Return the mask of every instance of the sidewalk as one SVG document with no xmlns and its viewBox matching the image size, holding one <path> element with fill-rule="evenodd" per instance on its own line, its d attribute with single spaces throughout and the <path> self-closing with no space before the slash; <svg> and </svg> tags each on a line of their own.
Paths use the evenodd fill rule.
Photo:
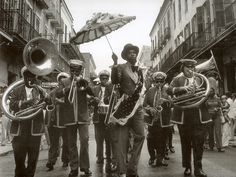
<svg viewBox="0 0 236 177">
<path fill-rule="evenodd" d="M 12 146 L 12 144 L 10 143 L 6 143 L 6 145 L 5 146 L 1 146 L 0 144 L 0 156 L 2 156 L 6 155 L 11 152 L 13 151 Z"/>
</svg>

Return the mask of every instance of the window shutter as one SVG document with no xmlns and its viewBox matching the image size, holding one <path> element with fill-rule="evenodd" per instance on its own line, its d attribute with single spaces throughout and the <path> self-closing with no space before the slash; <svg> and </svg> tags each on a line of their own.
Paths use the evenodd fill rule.
<svg viewBox="0 0 236 177">
<path fill-rule="evenodd" d="M 197 29 L 199 34 L 204 32 L 204 15 L 203 17 L 204 13 L 204 9 L 202 7 L 198 7 L 197 10 Z"/>
</svg>

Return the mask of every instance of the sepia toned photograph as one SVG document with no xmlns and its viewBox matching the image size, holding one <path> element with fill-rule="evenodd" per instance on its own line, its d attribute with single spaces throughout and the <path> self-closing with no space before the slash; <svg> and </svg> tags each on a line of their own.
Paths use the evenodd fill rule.
<svg viewBox="0 0 236 177">
<path fill-rule="evenodd" d="M 236 23 L 236 0 L 0 0 L 0 177 L 236 177 Z"/>
</svg>

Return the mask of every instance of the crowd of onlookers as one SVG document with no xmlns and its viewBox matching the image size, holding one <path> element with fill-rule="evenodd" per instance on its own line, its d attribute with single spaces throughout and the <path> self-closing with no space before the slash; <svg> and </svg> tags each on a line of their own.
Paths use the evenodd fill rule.
<svg viewBox="0 0 236 177">
<path fill-rule="evenodd" d="M 208 130 L 206 138 L 205 147 L 205 148 L 209 148 L 210 150 L 214 150 L 215 145 L 218 151 L 219 152 L 224 152 L 226 147 L 227 147 L 232 144 L 229 142 L 234 140 L 234 139 L 236 120 L 236 93 L 227 92 L 227 93 L 220 96 L 218 96 L 215 92 L 214 88 L 211 88 L 209 96 L 206 102 L 206 105 L 208 110 L 209 116 L 211 116 L 212 121 L 208 125 Z"/>
</svg>

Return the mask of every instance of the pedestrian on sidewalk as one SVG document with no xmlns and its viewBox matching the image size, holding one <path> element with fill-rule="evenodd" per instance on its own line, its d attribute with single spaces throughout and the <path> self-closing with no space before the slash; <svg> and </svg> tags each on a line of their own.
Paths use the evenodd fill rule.
<svg viewBox="0 0 236 177">
<path fill-rule="evenodd" d="M 221 97 L 222 107 L 222 111 L 224 118 L 224 120 L 226 121 L 222 122 L 222 147 L 228 147 L 230 138 L 231 138 L 230 121 L 229 117 L 228 116 L 229 108 L 230 106 L 228 102 L 227 101 L 227 97 L 226 95 L 222 95 Z"/>
<path fill-rule="evenodd" d="M 223 147 L 222 149 L 222 121 L 221 116 L 223 116 L 221 111 L 222 107 L 221 101 L 219 97 L 215 94 L 215 92 L 214 88 L 211 88 L 209 96 L 205 104 L 207 105 L 209 115 L 212 121 L 207 125 L 209 125 L 208 129 L 209 139 L 209 144 L 210 150 L 212 150 L 213 151 L 215 143 L 216 141 L 216 146 L 218 150 L 218 152 L 223 152 L 225 151 Z"/>
<path fill-rule="evenodd" d="M 9 118 L 6 117 L 2 110 L 2 108 L 0 105 L 0 111 L 1 127 L 1 146 L 5 146 L 7 144 L 5 143 L 10 143 L 11 141 L 10 130 L 10 126 L 11 122 Z M 0 96 L 0 101 L 2 101 L 2 96 L 6 88 L 7 87 L 4 87 L 2 88 L 1 89 L 2 94 L 1 92 Z"/>
<path fill-rule="evenodd" d="M 231 139 L 229 140 L 234 141 L 234 137 L 236 125 L 236 93 L 233 93 L 232 96 L 232 104 L 231 102 L 228 115 L 229 117 L 231 122 L 230 126 L 231 124 Z"/>
</svg>

